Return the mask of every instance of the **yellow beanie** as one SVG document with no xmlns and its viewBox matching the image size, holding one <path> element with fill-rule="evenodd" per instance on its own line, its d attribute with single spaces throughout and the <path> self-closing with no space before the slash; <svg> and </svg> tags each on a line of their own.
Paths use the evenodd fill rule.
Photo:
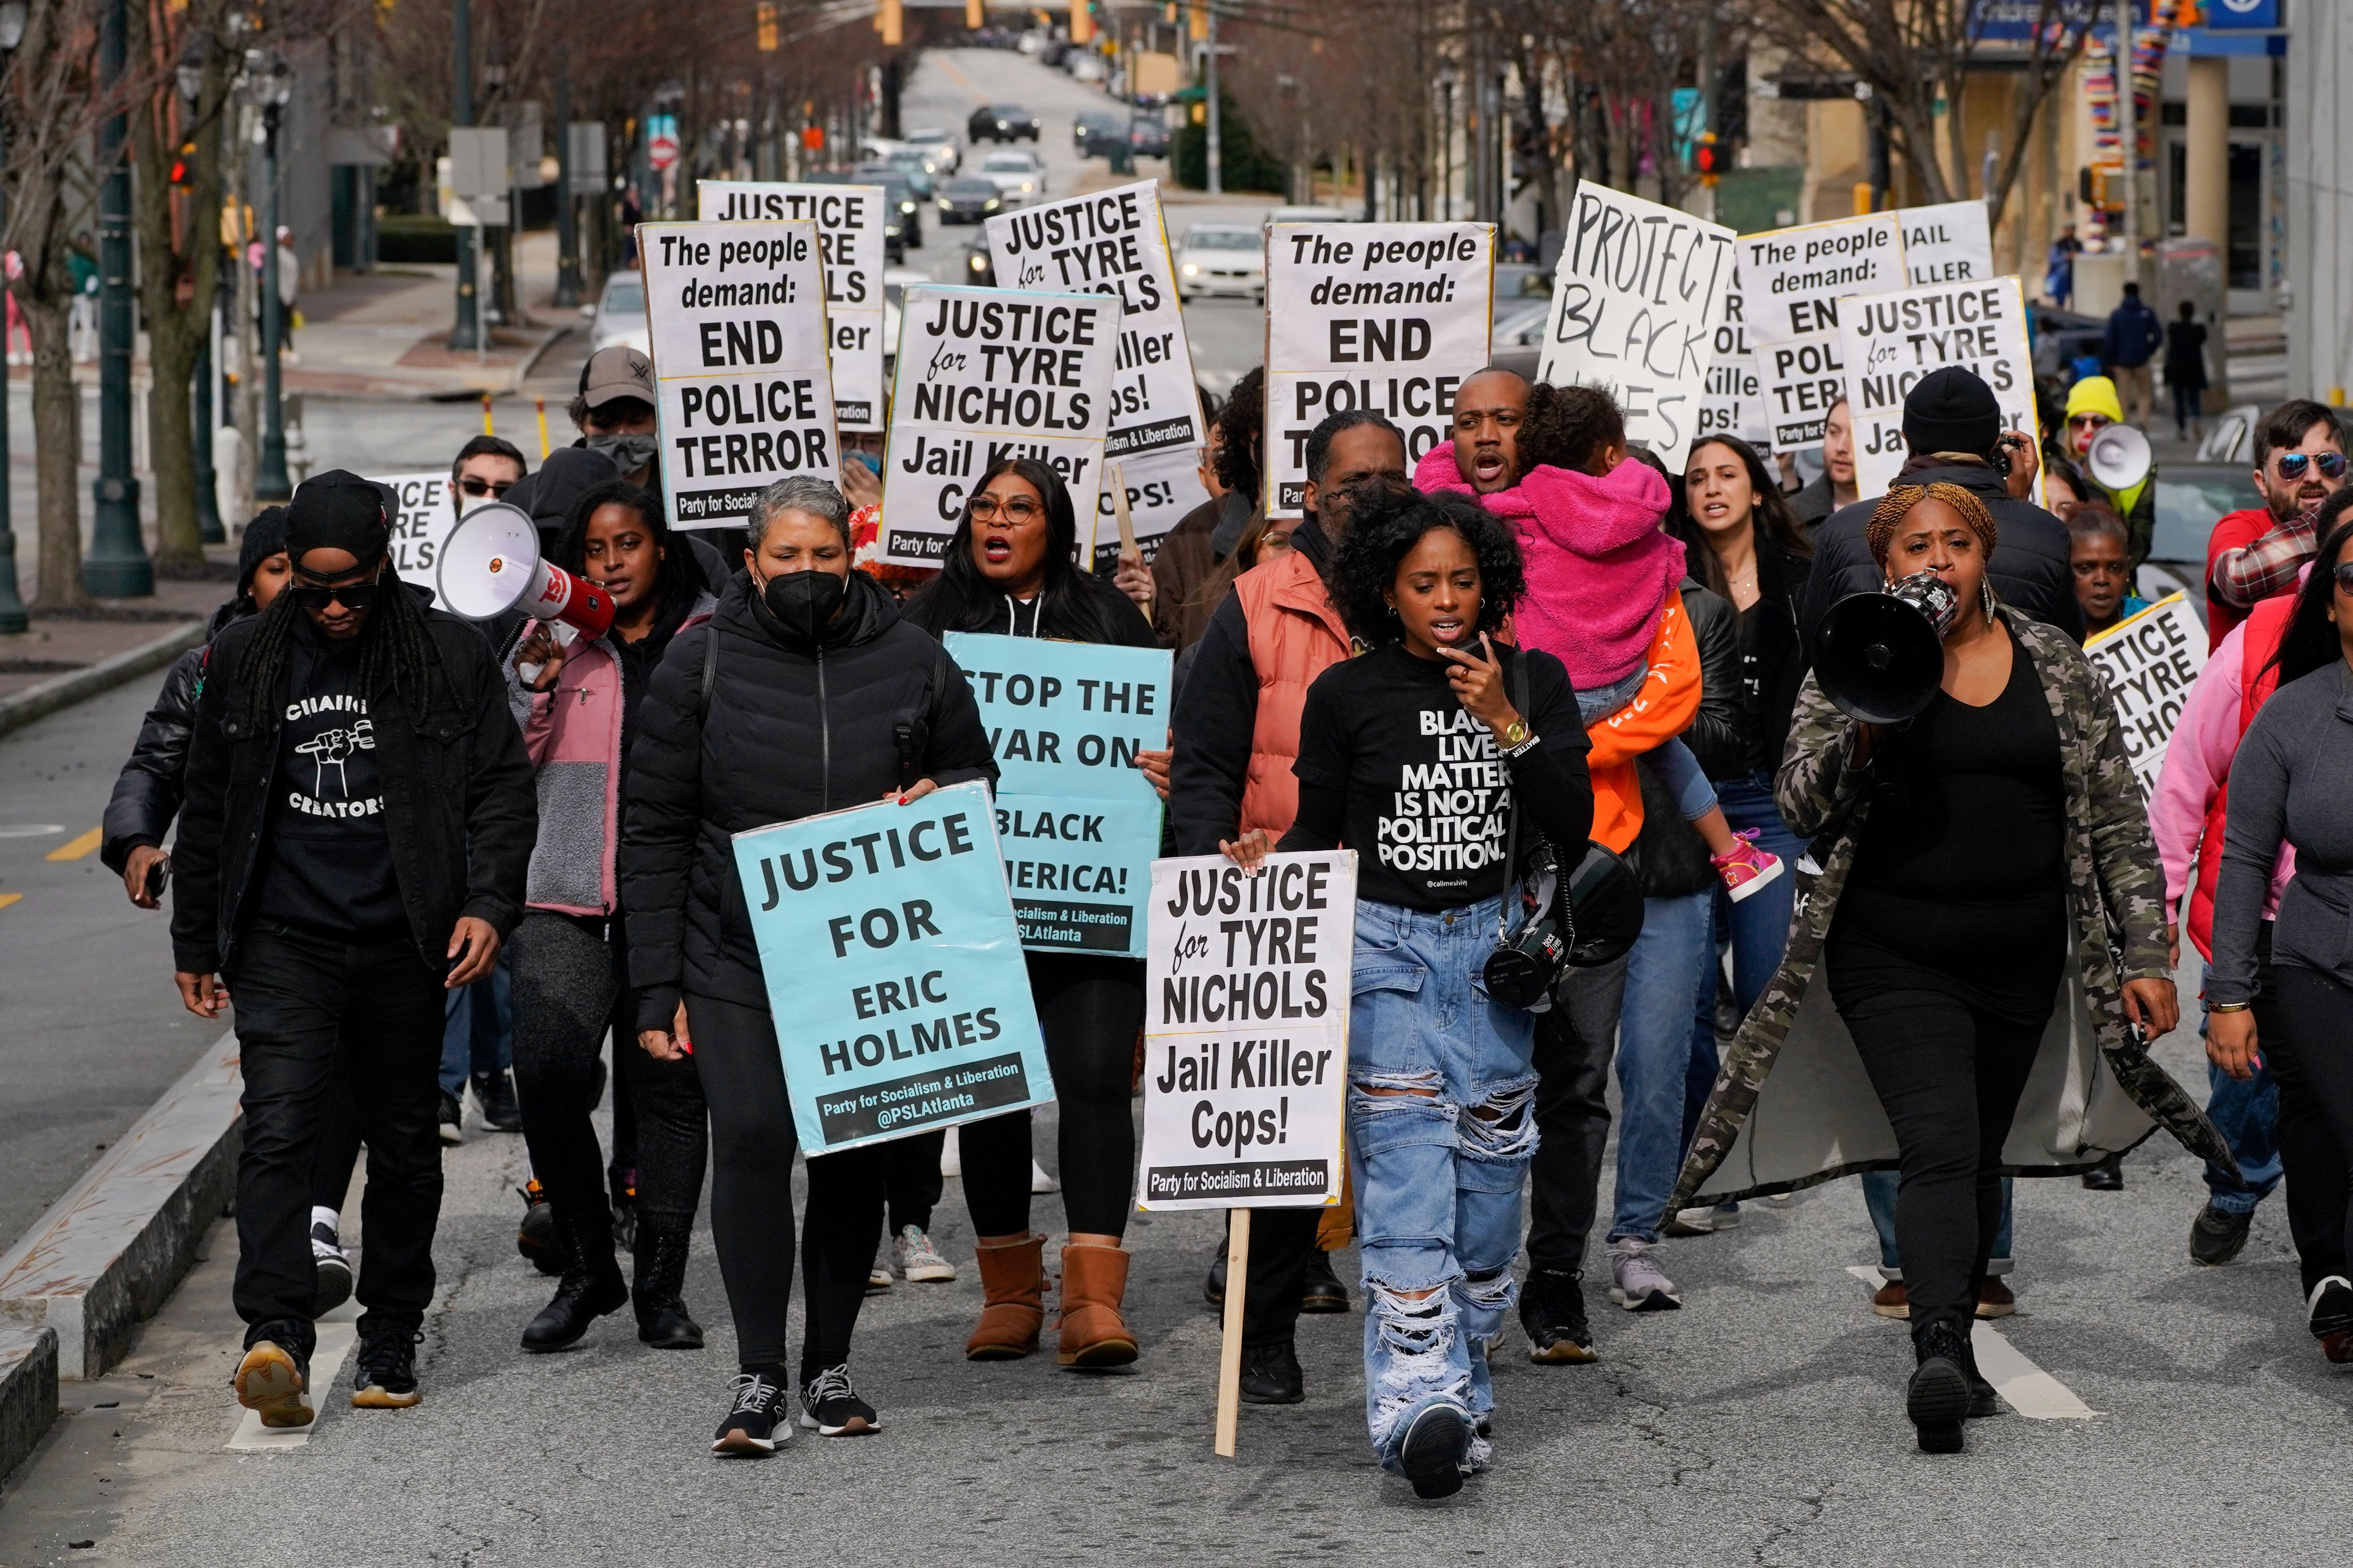
<svg viewBox="0 0 2353 1568">
<path fill-rule="evenodd" d="M 2115 384 L 2107 376 L 2089 376 L 2078 381 L 2071 387 L 2065 409 L 2066 417 L 2071 420 L 2080 414 L 2094 413 L 2105 416 L 2112 423 L 2122 423 L 2124 412 Z"/>
</svg>

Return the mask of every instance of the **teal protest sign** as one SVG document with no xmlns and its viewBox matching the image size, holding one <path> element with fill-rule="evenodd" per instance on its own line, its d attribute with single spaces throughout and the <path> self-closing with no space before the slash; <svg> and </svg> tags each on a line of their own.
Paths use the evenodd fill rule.
<svg viewBox="0 0 2353 1568">
<path fill-rule="evenodd" d="M 733 844 L 780 1042 L 787 1094 L 801 1145 L 811 1155 L 900 1137 L 1050 1101 L 1054 1095 L 1002 868 L 987 785 L 976 782 L 946 787 L 906 806 L 889 801 L 737 834 Z"/>
<path fill-rule="evenodd" d="M 1001 773 L 996 801 L 996 825 L 1004 847 L 1006 878 L 1025 946 L 1034 951 L 1085 952 L 1143 957 L 1152 862 L 1161 845 L 1161 801 L 1135 763 L 1139 752 L 1166 747 L 1173 658 L 1164 650 L 952 632 L 944 640 L 979 702 Z"/>
</svg>

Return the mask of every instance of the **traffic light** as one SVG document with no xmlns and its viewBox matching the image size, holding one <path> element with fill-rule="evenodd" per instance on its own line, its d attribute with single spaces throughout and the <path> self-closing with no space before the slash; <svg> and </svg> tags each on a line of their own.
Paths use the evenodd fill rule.
<svg viewBox="0 0 2353 1568">
<path fill-rule="evenodd" d="M 881 0 L 876 20 L 882 45 L 887 47 L 899 47 L 903 43 L 903 22 L 902 0 Z"/>
<path fill-rule="evenodd" d="M 1208 35 L 1208 10 L 1206 5 L 1195 4 L 1187 6 L 1188 39 L 1197 42 L 1206 41 Z"/>
<path fill-rule="evenodd" d="M 780 34 L 777 7 L 771 0 L 764 0 L 755 6 L 755 46 L 760 52 L 776 52 L 780 46 Z"/>
<path fill-rule="evenodd" d="M 986 25 L 984 0 L 965 0 L 965 25 L 968 30 L 977 31 Z"/>
<path fill-rule="evenodd" d="M 182 189 L 191 188 L 195 183 L 195 163 L 197 152 L 195 141 L 184 142 L 178 148 L 169 169 L 169 182 L 172 186 Z"/>
<path fill-rule="evenodd" d="M 1713 131 L 1703 131 L 1692 141 L 1691 167 L 1703 185 L 1712 187 L 1718 184 L 1724 165 L 1725 152 Z"/>
<path fill-rule="evenodd" d="M 1092 41 L 1094 35 L 1094 23 L 1089 0 L 1070 0 L 1069 13 L 1070 16 L 1069 27 L 1071 42 L 1075 45 L 1084 45 Z"/>
</svg>

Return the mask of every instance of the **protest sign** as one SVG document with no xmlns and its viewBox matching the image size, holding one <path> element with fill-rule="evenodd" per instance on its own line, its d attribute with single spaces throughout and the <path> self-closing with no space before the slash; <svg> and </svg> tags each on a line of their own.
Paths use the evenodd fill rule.
<svg viewBox="0 0 2353 1568">
<path fill-rule="evenodd" d="M 1144 956 L 1151 866 L 1161 840 L 1161 801 L 1135 763 L 1139 752 L 1166 749 L 1173 657 L 1168 651 L 951 631 L 942 640 L 971 686 L 1000 769 L 995 818 L 1021 942 L 1029 950 Z"/>
<path fill-rule="evenodd" d="M 391 510 L 391 556 L 396 572 L 411 582 L 431 583 L 442 543 L 454 528 L 459 514 L 450 499 L 456 492 L 447 469 L 373 477 L 369 482 L 389 489 L 395 499 Z M 474 502 L 477 506 L 493 499 L 486 496 Z"/>
<path fill-rule="evenodd" d="M 1703 400 L 1734 265 L 1735 230 L 1604 186 L 1583 182 L 1576 190 L 1556 275 L 1537 379 L 1554 385 L 1588 384 L 1610 392 L 1624 413 L 1627 436 L 1677 472 L 1700 426 Z"/>
<path fill-rule="evenodd" d="M 1845 393 L 1845 369 L 1841 351 L 1839 300 L 1849 295 L 1883 291 L 1904 285 L 1903 247 L 1898 214 L 1883 213 L 1744 236 L 1738 243 L 1745 316 L 1756 353 L 1766 427 L 1774 449 L 1788 450 L 1820 442 L 1828 411 Z"/>
<path fill-rule="evenodd" d="M 1092 552 L 1121 308 L 1115 299 L 1098 294 L 1039 293 L 950 286 L 911 286 L 902 309 L 879 529 L 886 562 L 937 567 L 972 490 L 989 465 L 1004 456 L 1029 457 L 1053 469 L 1068 488 L 1077 518 L 1079 560 L 1086 563 Z"/>
<path fill-rule="evenodd" d="M 1982 200 L 1965 200 L 1942 205 L 1900 209 L 1895 216 L 1900 219 L 1905 274 L 1913 287 L 1984 280 L 1995 277 L 1990 230 L 1986 205 Z"/>
<path fill-rule="evenodd" d="M 1716 435 L 1729 435 L 1747 442 L 1765 458 L 1772 451 L 1756 353 L 1746 329 L 1744 303 L 1736 267 L 1725 295 L 1723 316 L 1714 331 L 1705 387 L 1698 403 L 1694 441 Z"/>
<path fill-rule="evenodd" d="M 889 801 L 735 834 L 734 857 L 778 1035 L 788 1099 L 801 1147 L 811 1156 L 1022 1109 L 1054 1096 L 1000 862 L 987 785 L 976 781 L 940 789 L 906 805 Z"/>
<path fill-rule="evenodd" d="M 1181 317 L 1156 182 L 1149 181 L 1014 209 L 987 219 L 987 231 L 997 279 L 1016 289 L 1101 293 L 1116 297 L 1122 305 L 1104 456 L 1107 460 L 1130 459 L 1168 448 L 1195 448 L 1207 441 L 1188 342 Z"/>
<path fill-rule="evenodd" d="M 1154 862 L 1146 975 L 1145 1103 L 1137 1207 L 1151 1210 L 1330 1205 L 1340 1201 L 1356 857 L 1340 850 L 1271 855 L 1260 875 L 1247 875 L 1222 856 L 1176 858 Z"/>
<path fill-rule="evenodd" d="M 1919 378 L 1945 365 L 1970 369 L 1989 384 L 2000 405 L 2002 429 L 2024 431 L 2040 448 L 2034 380 L 2023 297 L 2018 279 L 2013 277 L 1853 296 L 1840 304 L 1845 396 L 1849 399 L 1857 485 L 1863 496 L 1881 495 L 1893 484 L 1908 453 L 1902 430 L 1904 398 Z"/>
<path fill-rule="evenodd" d="M 881 186 L 705 180 L 698 181 L 698 217 L 704 221 L 807 220 L 815 222 L 825 279 L 826 324 L 837 420 L 839 429 L 860 432 L 883 430 L 885 191 Z"/>
<path fill-rule="evenodd" d="M 837 480 L 838 442 L 826 338 L 825 288 L 816 226 L 808 221 L 640 224 L 638 232 L 645 279 L 659 416 L 660 477 L 672 526 L 685 530 L 743 525 L 761 490 L 790 474 Z"/>
<path fill-rule="evenodd" d="M 1107 574 L 1115 570 L 1121 543 L 1116 517 L 1116 500 L 1123 482 L 1138 549 L 1147 565 L 1155 559 L 1162 541 L 1185 516 L 1208 498 L 1199 479 L 1200 450 L 1189 447 L 1168 447 L 1140 458 L 1112 461 L 1097 501 L 1092 570 Z"/>
<path fill-rule="evenodd" d="M 2208 657 L 2205 629 L 2184 595 L 2176 592 L 2086 639 L 2084 650 L 2101 669 L 2115 698 L 2119 733 L 2145 800 L 2153 796 L 2167 749 L 2196 679 Z"/>
<path fill-rule="evenodd" d="M 1364 407 L 1384 416 L 1406 434 L 1409 467 L 1450 436 L 1454 395 L 1461 383 L 1486 363 L 1492 328 L 1493 225 L 1473 223 L 1278 224 L 1268 230 L 1265 475 L 1268 516 L 1303 516 L 1306 443 L 1315 426 L 1331 414 Z"/>
</svg>

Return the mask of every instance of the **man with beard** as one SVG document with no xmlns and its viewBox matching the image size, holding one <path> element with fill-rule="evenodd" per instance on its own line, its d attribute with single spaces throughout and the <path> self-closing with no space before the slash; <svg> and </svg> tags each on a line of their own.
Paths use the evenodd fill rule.
<svg viewBox="0 0 2353 1568">
<path fill-rule="evenodd" d="M 2207 551 L 2210 649 L 2217 647 L 2259 602 L 2296 591 L 2301 569 L 2316 551 L 2317 536 L 2312 519 L 2320 504 L 2347 483 L 2348 467 L 2342 429 L 2334 409 L 2315 401 L 2296 398 L 2276 406 L 2257 427 L 2253 482 L 2265 505 L 2232 512 L 2217 521 Z"/>
</svg>

